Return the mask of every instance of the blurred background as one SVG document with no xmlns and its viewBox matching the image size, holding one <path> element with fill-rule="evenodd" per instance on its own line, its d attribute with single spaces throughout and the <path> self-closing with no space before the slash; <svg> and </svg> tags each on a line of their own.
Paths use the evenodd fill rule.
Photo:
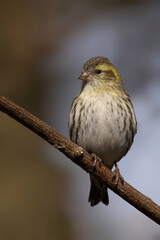
<svg viewBox="0 0 160 240">
<path fill-rule="evenodd" d="M 160 164 L 159 138 L 160 134 L 160 33 L 159 29 L 160 23 L 160 2 L 155 0 L 113 0 L 93 0 L 69 1 L 61 0 L 35 0 L 29 1 L 17 0 L 15 1 L 2 1 L 0 13 L 1 22 L 0 53 L 0 92 L 44 121 L 68 137 L 68 131 L 67 126 L 71 102 L 80 89 L 81 82 L 77 80 L 84 62 L 89 58 L 97 55 L 108 57 L 119 70 L 126 88 L 131 97 L 137 117 L 138 125 L 138 131 L 133 145 L 127 156 L 123 158 L 119 164 L 120 171 L 125 180 L 160 205 L 160 176 L 159 172 Z M 135 239 L 156 240 L 160 239 L 160 227 L 109 190 L 110 204 L 107 208 L 102 203 L 92 209 L 87 202 L 90 184 L 88 174 L 74 164 L 63 155 L 33 133 L 3 113 L 0 113 L 0 151 L 1 155 L 0 168 L 0 238 L 5 240 L 12 239 L 37 239 L 41 240 L 62 239 L 79 240 L 83 239 L 92 240 L 122 240 Z"/>
</svg>

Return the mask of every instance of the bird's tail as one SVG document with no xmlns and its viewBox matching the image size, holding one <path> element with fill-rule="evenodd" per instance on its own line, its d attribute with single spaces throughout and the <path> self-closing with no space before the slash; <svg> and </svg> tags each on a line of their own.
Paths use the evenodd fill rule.
<svg viewBox="0 0 160 240">
<path fill-rule="evenodd" d="M 89 196 L 88 202 L 89 201 L 91 206 L 95 206 L 96 205 L 100 202 L 101 202 L 106 205 L 110 204 L 109 203 L 108 191 L 106 185 L 105 185 L 97 180 L 94 176 L 90 175 L 91 186 Z"/>
</svg>

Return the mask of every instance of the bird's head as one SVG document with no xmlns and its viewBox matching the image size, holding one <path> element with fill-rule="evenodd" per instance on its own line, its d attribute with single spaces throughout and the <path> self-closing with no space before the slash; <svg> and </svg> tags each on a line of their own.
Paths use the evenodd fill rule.
<svg viewBox="0 0 160 240">
<path fill-rule="evenodd" d="M 100 87 L 100 86 L 105 88 L 108 87 L 116 87 L 118 88 L 122 86 L 122 81 L 120 76 L 118 72 L 114 66 L 109 60 L 108 58 L 102 57 L 92 57 L 94 58 L 90 58 L 84 65 L 82 69 L 82 73 L 79 78 L 79 79 L 84 81 L 83 86 L 87 84 L 87 83 L 95 86 Z"/>
</svg>

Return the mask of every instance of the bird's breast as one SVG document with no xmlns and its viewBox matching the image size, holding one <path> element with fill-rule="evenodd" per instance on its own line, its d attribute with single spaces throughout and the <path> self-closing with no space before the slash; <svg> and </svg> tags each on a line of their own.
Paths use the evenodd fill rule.
<svg viewBox="0 0 160 240">
<path fill-rule="evenodd" d="M 86 149 L 88 152 L 92 152 L 98 155 L 106 165 L 111 169 L 114 163 L 114 162 L 119 160 L 126 152 L 126 150 L 131 143 L 131 139 L 132 137 L 129 133 L 127 121 L 129 125 L 129 118 L 126 114 L 124 107 L 118 107 L 119 105 L 118 99 L 113 97 L 108 94 L 94 95 L 89 96 L 80 94 L 77 100 L 76 106 L 73 104 L 71 112 L 72 112 L 72 119 L 74 119 L 72 123 L 72 134 L 71 139 L 79 145 Z"/>
</svg>

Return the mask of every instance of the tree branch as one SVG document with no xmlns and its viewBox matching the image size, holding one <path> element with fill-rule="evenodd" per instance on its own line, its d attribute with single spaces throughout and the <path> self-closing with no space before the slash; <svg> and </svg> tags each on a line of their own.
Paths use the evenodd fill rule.
<svg viewBox="0 0 160 240">
<path fill-rule="evenodd" d="M 97 177 L 100 181 L 104 183 L 113 191 L 129 203 L 147 216 L 158 224 L 160 224 L 160 207 L 156 204 L 149 198 L 144 195 L 135 189 L 130 185 L 125 181 L 123 187 L 122 184 L 118 184 L 116 187 L 113 180 L 114 173 L 107 168 L 107 167 L 102 164 L 100 168 L 97 164 L 95 172 L 93 168 L 93 163 L 91 159 L 91 155 L 82 148 L 78 146 L 74 143 L 63 136 L 48 125 L 43 122 L 24 109 L 18 106 L 3 96 L 0 96 L 0 110 L 16 120 L 37 134 L 64 154 L 69 158 L 76 164 L 80 166 L 84 170 L 92 174 Z"/>
</svg>

